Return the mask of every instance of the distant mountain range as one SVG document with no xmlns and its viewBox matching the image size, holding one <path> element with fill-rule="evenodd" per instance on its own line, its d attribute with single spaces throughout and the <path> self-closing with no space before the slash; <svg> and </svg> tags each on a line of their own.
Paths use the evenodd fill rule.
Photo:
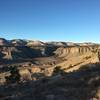
<svg viewBox="0 0 100 100">
<path fill-rule="evenodd" d="M 7 40 L 3 38 L 0 38 L 0 46 L 66 46 L 64 47 L 69 46 L 82 46 L 95 45 L 100 45 L 96 43 L 87 42 L 83 43 L 79 43 L 67 42 L 57 42 L 55 41 L 51 42 L 53 41 L 49 42 L 45 42 L 39 41 L 29 40 L 19 39 Z"/>
</svg>

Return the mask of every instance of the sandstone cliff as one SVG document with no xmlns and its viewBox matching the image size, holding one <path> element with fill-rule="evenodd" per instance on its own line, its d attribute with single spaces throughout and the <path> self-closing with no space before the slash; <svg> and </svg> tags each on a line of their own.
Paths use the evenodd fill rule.
<svg viewBox="0 0 100 100">
<path fill-rule="evenodd" d="M 63 69 L 67 72 L 74 71 L 74 70 L 78 70 L 81 66 L 86 64 L 95 63 L 99 62 L 99 54 L 98 56 L 99 49 L 100 47 L 98 46 L 78 46 L 74 47 L 68 47 L 64 48 L 63 46 L 63 48 L 59 48 L 55 51 L 55 55 L 58 57 L 59 57 L 63 60 L 62 63 L 57 64 L 56 66 L 61 66 L 61 69 Z"/>
</svg>

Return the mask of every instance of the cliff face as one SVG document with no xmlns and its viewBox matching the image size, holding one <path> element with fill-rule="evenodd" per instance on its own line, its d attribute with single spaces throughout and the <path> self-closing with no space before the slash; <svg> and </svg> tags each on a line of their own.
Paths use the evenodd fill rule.
<svg viewBox="0 0 100 100">
<path fill-rule="evenodd" d="M 98 46 L 75 46 L 73 47 L 64 47 L 66 48 L 63 47 L 59 48 L 54 52 L 55 54 L 56 55 L 60 57 L 69 57 L 72 56 L 70 57 L 74 56 L 78 56 L 79 54 L 79 56 L 87 53 L 88 54 L 95 52 L 96 53 L 99 49 L 100 47 Z"/>
<path fill-rule="evenodd" d="M 81 66 L 86 64 L 95 63 L 99 62 L 99 54 L 98 56 L 99 49 L 100 47 L 98 46 L 79 46 L 77 47 L 73 47 L 59 48 L 55 51 L 55 55 L 58 57 L 60 57 L 63 61 L 61 63 L 57 64 L 57 66 L 61 66 L 61 69 L 63 69 L 67 72 L 74 71 L 74 70 L 78 70 Z"/>
</svg>

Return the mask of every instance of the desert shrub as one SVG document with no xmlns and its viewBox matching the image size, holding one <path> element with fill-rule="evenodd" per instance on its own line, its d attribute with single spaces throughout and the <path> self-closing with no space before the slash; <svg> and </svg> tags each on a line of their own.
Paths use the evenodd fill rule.
<svg viewBox="0 0 100 100">
<path fill-rule="evenodd" d="M 8 84 L 9 83 L 15 83 L 20 81 L 20 76 L 19 71 L 16 66 L 11 66 L 9 67 L 10 73 L 12 75 L 5 77 Z"/>
<path fill-rule="evenodd" d="M 53 72 L 53 75 L 59 74 L 63 74 L 61 75 L 65 74 L 64 70 L 60 68 L 62 67 L 58 66 L 56 67 L 55 68 Z"/>
</svg>

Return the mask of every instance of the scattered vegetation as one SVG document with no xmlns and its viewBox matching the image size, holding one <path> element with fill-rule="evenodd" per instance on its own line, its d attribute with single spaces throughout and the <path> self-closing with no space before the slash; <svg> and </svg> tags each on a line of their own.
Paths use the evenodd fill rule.
<svg viewBox="0 0 100 100">
<path fill-rule="evenodd" d="M 17 84 L 20 80 L 20 78 L 19 69 L 18 71 L 17 66 L 11 66 L 9 67 L 10 73 L 11 75 L 6 77 L 7 84 L 8 83 L 16 83 L 17 81 Z"/>
</svg>

